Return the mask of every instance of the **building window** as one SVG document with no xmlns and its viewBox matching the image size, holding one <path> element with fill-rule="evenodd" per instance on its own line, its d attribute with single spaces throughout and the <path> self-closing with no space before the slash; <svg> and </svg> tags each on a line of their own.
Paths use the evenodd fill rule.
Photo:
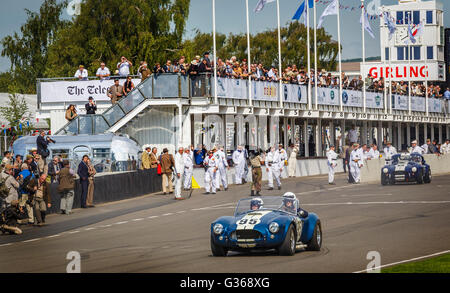
<svg viewBox="0 0 450 293">
<path fill-rule="evenodd" d="M 434 59 L 433 54 L 433 48 L 432 46 L 428 46 L 427 49 L 427 59 L 430 60 Z"/>
<path fill-rule="evenodd" d="M 414 60 L 421 60 L 420 51 L 420 46 L 414 46 L 413 48 Z"/>
<path fill-rule="evenodd" d="M 418 25 L 420 22 L 420 11 L 413 11 L 413 23 L 414 25 Z"/>
<path fill-rule="evenodd" d="M 412 12 L 410 11 L 405 11 L 404 22 L 404 24 L 412 23 Z"/>
<path fill-rule="evenodd" d="M 397 47 L 397 60 L 401 61 L 405 60 L 404 53 L 405 49 L 404 51 L 404 47 Z"/>
<path fill-rule="evenodd" d="M 389 51 L 389 47 L 386 47 L 385 50 L 385 60 L 390 60 Z"/>
<path fill-rule="evenodd" d="M 397 11 L 397 24 L 403 24 L 403 11 Z"/>
<path fill-rule="evenodd" d="M 429 24 L 433 24 L 433 11 L 426 11 L 426 23 Z"/>
</svg>

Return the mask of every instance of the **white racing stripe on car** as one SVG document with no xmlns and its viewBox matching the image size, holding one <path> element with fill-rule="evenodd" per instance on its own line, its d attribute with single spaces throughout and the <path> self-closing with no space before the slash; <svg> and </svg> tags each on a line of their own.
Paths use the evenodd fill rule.
<svg viewBox="0 0 450 293">
<path fill-rule="evenodd" d="M 270 211 L 255 211 L 247 214 L 241 219 L 236 222 L 237 226 L 236 230 L 251 230 L 255 227 L 254 226 L 260 223 L 260 219 L 264 216 L 272 212 Z"/>
</svg>

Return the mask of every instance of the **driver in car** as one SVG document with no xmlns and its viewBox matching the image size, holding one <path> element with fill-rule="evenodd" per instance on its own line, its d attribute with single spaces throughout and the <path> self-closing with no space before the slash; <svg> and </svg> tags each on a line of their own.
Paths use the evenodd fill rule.
<svg viewBox="0 0 450 293">
<path fill-rule="evenodd" d="M 252 199 L 250 205 L 250 210 L 252 210 L 252 211 L 261 209 L 264 203 L 262 199 L 258 198 L 254 198 L 256 199 Z"/>
<path fill-rule="evenodd" d="M 294 193 L 290 192 L 286 192 L 283 196 L 283 204 L 282 209 L 290 213 L 297 213 L 298 216 L 304 218 L 308 217 L 308 212 L 300 208 L 299 202 Z M 297 211 L 295 210 L 296 204 L 296 202 L 298 207 Z"/>
</svg>

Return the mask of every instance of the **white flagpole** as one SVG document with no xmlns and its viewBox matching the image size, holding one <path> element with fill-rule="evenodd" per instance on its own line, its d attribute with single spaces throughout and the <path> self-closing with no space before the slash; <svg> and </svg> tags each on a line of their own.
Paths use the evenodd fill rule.
<svg viewBox="0 0 450 293">
<path fill-rule="evenodd" d="M 411 115 L 411 56 L 410 43 L 411 41 L 409 35 L 409 30 L 408 32 L 408 74 L 408 78 L 409 76 L 408 83 L 408 114 Z M 409 20 L 408 18 L 409 26 L 408 31 L 411 26 L 411 20 L 412 16 L 413 15 L 409 14 Z"/>
<path fill-rule="evenodd" d="M 215 104 L 218 104 L 217 84 L 217 59 L 216 40 L 216 27 L 215 0 L 212 0 L 213 18 L 213 40 L 214 68 L 214 90 L 215 88 L 214 95 L 214 100 Z"/>
<path fill-rule="evenodd" d="M 340 2 L 341 1 L 337 0 L 337 18 L 338 38 L 338 49 L 339 69 L 339 85 L 340 91 L 339 95 L 340 107 L 340 111 L 343 112 L 342 95 L 343 90 L 342 85 L 342 72 L 341 47 L 340 28 Z"/>
<path fill-rule="evenodd" d="M 252 89 L 251 70 L 251 56 L 250 39 L 250 35 L 249 16 L 249 9 L 248 0 L 246 0 L 246 7 L 247 27 L 247 42 L 248 50 L 247 48 L 248 54 L 248 59 L 247 64 L 248 68 L 249 80 L 248 78 L 249 85 L 248 83 L 249 97 L 249 106 L 252 106 Z"/>
<path fill-rule="evenodd" d="M 310 20 L 309 13 L 308 0 L 305 0 L 305 5 L 306 5 L 305 9 L 307 9 L 307 55 L 307 59 L 308 75 L 307 73 L 308 81 L 308 96 L 311 101 L 312 101 L 311 82 L 311 75 L 310 70 L 311 72 L 310 55 L 310 31 L 309 18 Z M 311 103 L 309 103 L 309 110 L 311 110 Z"/>
<path fill-rule="evenodd" d="M 389 114 L 393 115 L 392 114 L 392 69 L 392 61 L 391 63 L 392 57 L 392 39 L 390 40 L 388 40 L 389 54 L 389 58 L 388 62 L 390 70 L 388 71 L 389 73 L 389 97 L 385 97 L 385 113 L 387 113 L 388 106 L 389 104 Z M 389 16 L 391 15 L 389 9 L 387 9 Z"/>
<path fill-rule="evenodd" d="M 362 18 L 362 65 L 364 69 L 365 67 L 365 13 L 364 0 L 361 0 Z M 365 78 L 363 78 L 363 112 L 366 113 L 366 89 Z"/>
<path fill-rule="evenodd" d="M 317 44 L 317 26 L 316 22 L 317 18 L 316 11 L 316 3 L 314 0 L 314 5 L 313 9 L 314 15 L 314 52 L 315 58 L 314 56 L 315 62 L 315 106 L 315 110 L 318 110 L 318 90 L 317 86 L 318 78 L 318 71 L 317 73 L 318 68 Z"/>
<path fill-rule="evenodd" d="M 425 91 L 426 89 L 425 98 L 426 115 L 428 118 L 429 113 L 428 88 L 428 75 L 429 69 L 428 71 L 427 61 L 428 57 L 427 54 L 427 50 L 425 46 L 425 48 L 424 61 L 426 70 L 425 79 Z M 423 23 L 425 23 L 425 19 L 423 19 Z M 426 142 L 426 137 L 425 140 Z"/>
<path fill-rule="evenodd" d="M 277 0 L 277 9 L 278 29 L 278 50 L 279 68 L 279 72 L 278 76 L 279 80 L 279 95 L 280 107 L 283 108 L 282 89 L 282 78 L 281 80 L 282 74 L 282 68 L 281 49 L 281 41 L 280 22 L 280 13 L 279 0 Z"/>
</svg>

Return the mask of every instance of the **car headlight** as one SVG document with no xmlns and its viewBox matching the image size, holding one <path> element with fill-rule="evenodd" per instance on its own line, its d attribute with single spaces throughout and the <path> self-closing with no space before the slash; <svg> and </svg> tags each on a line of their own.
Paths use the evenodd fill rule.
<svg viewBox="0 0 450 293">
<path fill-rule="evenodd" d="M 387 174 L 388 172 L 388 168 L 384 168 L 383 171 L 383 173 Z"/>
<path fill-rule="evenodd" d="M 218 223 L 214 225 L 213 230 L 216 235 L 220 235 L 223 231 L 223 225 L 219 223 Z"/>
<path fill-rule="evenodd" d="M 412 170 L 412 172 L 415 172 L 413 173 L 417 172 L 417 168 L 415 167 L 413 167 Z"/>
<path fill-rule="evenodd" d="M 278 232 L 279 230 L 279 224 L 275 222 L 272 222 L 269 226 L 269 231 L 274 234 Z"/>
</svg>

